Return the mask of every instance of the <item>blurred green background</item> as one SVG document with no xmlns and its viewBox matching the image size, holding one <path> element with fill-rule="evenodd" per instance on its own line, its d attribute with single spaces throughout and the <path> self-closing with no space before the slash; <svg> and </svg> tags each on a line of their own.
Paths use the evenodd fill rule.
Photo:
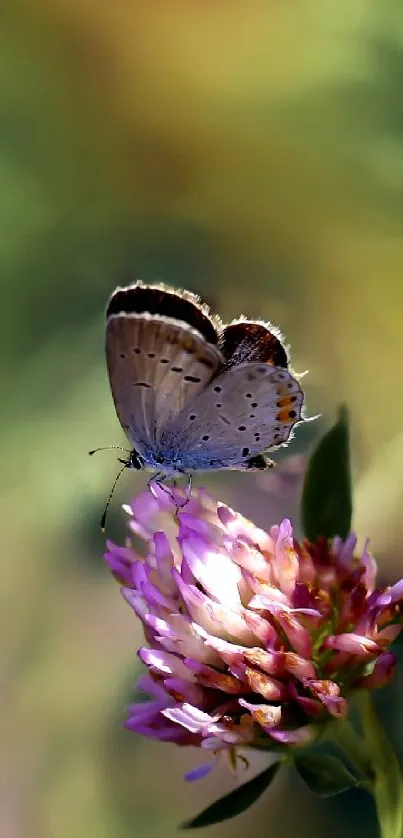
<svg viewBox="0 0 403 838">
<path fill-rule="evenodd" d="M 177 835 L 176 824 L 200 809 L 232 784 L 224 769 L 211 778 L 185 788 L 182 775 L 200 755 L 138 738 L 121 728 L 138 670 L 135 653 L 141 637 L 135 620 L 104 567 L 99 519 L 116 468 L 113 452 L 88 460 L 88 448 L 123 440 L 109 393 L 103 350 L 103 313 L 108 294 L 124 279 L 162 280 L 200 292 L 226 318 L 245 313 L 279 323 L 292 346 L 294 368 L 311 370 L 305 381 L 309 413 L 323 413 L 317 432 L 333 419 L 337 403 L 345 400 L 351 408 L 356 523 L 361 539 L 370 534 L 384 581 L 401 576 L 403 476 L 403 11 L 401 0 L 228 0 L 17 0 L 0 4 L 0 187 L 2 551 L 0 619 L 3 628 L 0 832 L 9 838 L 166 838 Z M 250 813 L 212 832 L 217 835 L 241 835 L 246 826 L 260 836 L 377 836 L 372 807 L 359 792 L 318 804 L 291 774 L 280 781 Z M 299 430 L 275 476 L 225 475 L 202 479 L 207 487 L 264 525 L 296 511 L 301 473 L 314 431 Z M 126 474 L 112 506 L 107 533 L 122 541 L 125 519 L 119 503 L 144 486 L 144 476 Z M 397 744 L 402 736 L 398 681 L 379 695 L 379 705 Z"/>
</svg>

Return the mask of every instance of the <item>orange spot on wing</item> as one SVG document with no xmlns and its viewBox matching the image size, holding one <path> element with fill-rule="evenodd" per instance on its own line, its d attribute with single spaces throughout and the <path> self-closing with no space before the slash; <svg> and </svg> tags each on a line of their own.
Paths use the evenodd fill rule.
<svg viewBox="0 0 403 838">
<path fill-rule="evenodd" d="M 277 415 L 277 421 L 284 423 L 288 423 L 294 421 L 295 423 L 295 417 L 290 417 L 290 413 L 288 409 L 282 409 Z"/>
</svg>

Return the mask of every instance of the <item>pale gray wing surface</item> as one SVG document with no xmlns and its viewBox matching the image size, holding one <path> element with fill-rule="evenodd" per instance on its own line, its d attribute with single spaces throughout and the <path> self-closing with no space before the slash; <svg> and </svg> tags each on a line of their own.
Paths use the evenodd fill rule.
<svg viewBox="0 0 403 838">
<path fill-rule="evenodd" d="M 162 437 L 165 449 L 180 453 L 183 467 L 187 469 L 242 468 L 249 457 L 259 454 L 287 441 L 295 424 L 302 419 L 304 397 L 300 385 L 291 372 L 286 369 L 265 364 L 254 363 L 237 367 L 225 372 L 207 384 L 201 393 L 186 404 L 183 410 L 165 430 Z"/>
<path fill-rule="evenodd" d="M 106 355 L 112 394 L 118 416 L 123 428 L 134 447 L 141 453 L 143 448 L 154 447 L 166 425 L 175 420 L 178 415 L 208 384 L 217 371 L 222 361 L 222 355 L 216 347 L 208 343 L 197 331 L 186 324 L 169 318 L 144 313 L 140 315 L 135 314 L 111 315 L 107 321 L 106 330 Z"/>
</svg>

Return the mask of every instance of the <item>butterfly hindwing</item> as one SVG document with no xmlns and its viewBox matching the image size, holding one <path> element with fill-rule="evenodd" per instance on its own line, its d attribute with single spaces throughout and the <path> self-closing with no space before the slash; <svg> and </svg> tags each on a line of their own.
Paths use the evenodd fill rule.
<svg viewBox="0 0 403 838">
<path fill-rule="evenodd" d="M 259 363 L 239 366 L 224 372 L 209 383 L 197 397 L 186 404 L 185 408 L 165 430 L 162 436 L 164 449 L 181 451 L 181 460 L 184 470 L 224 468 L 246 468 L 248 460 L 272 447 L 285 443 L 289 439 L 293 426 L 302 418 L 303 394 L 298 382 L 287 369 Z"/>
</svg>

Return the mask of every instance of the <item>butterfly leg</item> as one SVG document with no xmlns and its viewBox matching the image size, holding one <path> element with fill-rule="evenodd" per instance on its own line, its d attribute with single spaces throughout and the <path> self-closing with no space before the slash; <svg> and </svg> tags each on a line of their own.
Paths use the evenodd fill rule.
<svg viewBox="0 0 403 838">
<path fill-rule="evenodd" d="M 189 473 L 188 480 L 188 484 L 185 493 L 185 499 L 181 502 L 175 499 L 174 493 L 169 486 L 164 485 L 164 484 L 168 477 L 164 472 L 157 472 L 148 479 L 147 486 L 152 492 L 152 484 L 156 483 L 161 490 L 168 494 L 175 504 L 175 513 L 177 514 L 179 510 L 183 509 L 189 501 L 192 489 L 192 475 Z M 174 488 L 176 488 L 176 481 L 174 481 Z"/>
<path fill-rule="evenodd" d="M 167 479 L 167 475 L 162 472 L 157 472 L 152 475 L 147 481 L 147 488 L 152 491 L 152 484 L 155 483 L 161 488 L 161 490 L 168 494 L 172 497 L 172 493 L 169 487 L 165 486 L 163 482 Z"/>
<path fill-rule="evenodd" d="M 188 484 L 186 490 L 187 502 L 188 502 L 191 496 L 192 490 L 193 480 L 193 476 L 191 472 L 188 476 Z"/>
<path fill-rule="evenodd" d="M 185 497 L 184 501 L 176 503 L 176 513 L 178 513 L 178 511 L 182 509 L 186 506 L 190 499 L 192 490 L 192 476 L 191 472 L 188 476 L 188 482 L 187 486 L 185 490 Z"/>
</svg>

